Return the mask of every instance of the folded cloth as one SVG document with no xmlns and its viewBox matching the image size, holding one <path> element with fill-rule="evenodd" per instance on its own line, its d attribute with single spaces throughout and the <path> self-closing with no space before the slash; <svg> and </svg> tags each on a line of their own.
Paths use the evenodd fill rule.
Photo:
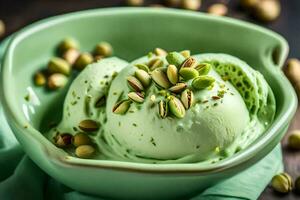
<svg viewBox="0 0 300 200">
<path fill-rule="evenodd" d="M 0 104 L 0 200 L 21 200 L 25 199 L 36 200 L 99 200 L 100 198 L 75 191 L 67 187 L 50 177 L 36 165 L 23 152 L 8 125 L 3 113 L 2 108 Z M 250 168 L 206 190 L 192 199 L 195 200 L 242 200 L 240 199 L 252 200 L 257 199 L 261 193 L 270 181 L 274 174 L 282 170 L 283 166 L 282 161 L 282 155 L 280 145 L 279 145 L 263 159 Z M 7 43 L 7 41 L 0 46 L 0 64 L 1 62 L 1 56 Z"/>
</svg>

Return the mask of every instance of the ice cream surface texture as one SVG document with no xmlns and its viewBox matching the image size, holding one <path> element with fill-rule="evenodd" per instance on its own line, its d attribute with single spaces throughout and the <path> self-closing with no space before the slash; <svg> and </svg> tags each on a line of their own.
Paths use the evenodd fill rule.
<svg viewBox="0 0 300 200">
<path fill-rule="evenodd" d="M 99 126 L 94 132 L 92 138 L 99 151 L 99 155 L 93 158 L 120 160 L 148 163 L 183 163 L 196 162 L 211 163 L 227 157 L 247 147 L 264 132 L 273 119 L 275 112 L 275 100 L 273 94 L 263 76 L 238 58 L 224 54 L 202 54 L 189 57 L 185 57 L 177 52 L 173 52 L 166 55 L 157 56 L 155 55 L 142 57 L 128 64 L 124 61 L 116 58 L 108 58 L 91 65 L 82 71 L 72 84 L 65 100 L 63 119 L 55 130 L 49 131 L 50 140 L 56 132 L 67 132 L 73 135 L 80 130 L 80 122 L 87 119 L 94 120 Z M 107 104 L 96 107 L 97 102 L 102 102 L 104 97 Z"/>
</svg>

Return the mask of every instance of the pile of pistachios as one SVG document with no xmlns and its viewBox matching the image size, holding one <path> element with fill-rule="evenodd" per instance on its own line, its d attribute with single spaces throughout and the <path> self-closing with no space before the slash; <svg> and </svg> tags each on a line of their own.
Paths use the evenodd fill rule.
<svg viewBox="0 0 300 200">
<path fill-rule="evenodd" d="M 89 119 L 81 121 L 78 125 L 78 129 L 81 130 L 73 136 L 72 134 L 68 133 L 61 133 L 57 132 L 53 139 L 53 143 L 58 147 L 72 151 L 74 151 L 76 156 L 80 158 L 89 158 L 93 156 L 96 152 L 96 149 L 90 136 L 88 136 L 94 133 L 94 132 L 99 130 L 99 124 L 95 121 Z"/>
<path fill-rule="evenodd" d="M 194 96 L 193 91 L 197 90 L 201 90 L 212 87 L 216 79 L 206 74 L 208 74 L 212 66 L 208 63 L 198 63 L 196 59 L 190 56 L 190 51 L 186 50 L 181 52 L 172 52 L 168 53 L 164 50 L 160 48 L 156 48 L 153 53 L 150 53 L 151 58 L 148 63 L 141 63 L 135 64 L 136 69 L 134 74 L 127 77 L 127 81 L 130 91 L 128 94 L 128 99 L 124 99 L 116 103 L 112 110 L 116 114 L 126 114 L 132 102 L 140 104 L 144 102 L 146 91 L 152 83 L 157 87 L 159 95 L 164 96 L 164 100 L 161 100 L 158 105 L 158 114 L 161 118 L 165 118 L 168 116 L 172 117 L 183 118 L 185 115 L 186 110 L 190 109 L 194 104 Z M 166 58 L 168 64 L 165 64 L 163 58 Z M 156 99 L 155 95 L 153 95 L 149 98 Z M 192 82 L 190 88 L 188 82 Z"/>
<path fill-rule="evenodd" d="M 105 57 L 111 56 L 113 52 L 113 48 L 109 43 L 105 42 L 101 42 L 96 45 L 92 53 L 86 52 L 80 52 L 79 47 L 79 42 L 72 38 L 67 38 L 61 42 L 58 46 L 57 51 L 57 56 L 50 59 L 47 65 L 47 68 L 39 71 L 34 75 L 34 82 L 36 86 L 46 86 L 48 89 L 53 90 L 64 87 L 68 83 L 68 78 L 71 74 L 73 69 L 80 71 L 84 69 L 89 63 L 95 62 Z"/>
</svg>

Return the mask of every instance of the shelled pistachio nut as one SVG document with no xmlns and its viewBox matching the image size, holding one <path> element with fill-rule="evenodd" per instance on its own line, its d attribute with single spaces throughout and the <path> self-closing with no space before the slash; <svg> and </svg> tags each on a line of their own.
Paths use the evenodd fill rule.
<svg viewBox="0 0 300 200">
<path fill-rule="evenodd" d="M 37 86 L 41 86 L 45 85 L 47 80 L 46 81 L 46 76 L 41 72 L 37 72 L 34 76 L 34 84 Z"/>
<path fill-rule="evenodd" d="M 134 76 L 130 76 L 128 77 L 127 78 L 127 82 L 130 88 L 135 91 L 138 92 L 140 92 L 144 90 L 143 84 L 135 77 Z"/>
<path fill-rule="evenodd" d="M 159 68 L 163 67 L 164 63 L 163 62 L 160 58 L 153 58 L 155 59 L 150 60 L 148 64 L 148 65 L 150 69 L 150 71 L 152 71 L 158 68 Z"/>
<path fill-rule="evenodd" d="M 186 67 L 182 68 L 179 71 L 180 76 L 185 80 L 187 81 L 188 80 L 193 79 L 199 76 L 199 75 L 198 71 L 194 68 Z"/>
<path fill-rule="evenodd" d="M 146 89 L 150 84 L 151 82 L 151 77 L 146 71 L 139 69 L 135 71 L 135 76 L 142 84 Z"/>
<path fill-rule="evenodd" d="M 106 42 L 102 42 L 98 44 L 97 44 L 94 50 L 94 54 L 97 55 L 102 55 L 100 56 L 108 57 L 112 55 L 113 53 L 113 49 L 110 43 Z"/>
<path fill-rule="evenodd" d="M 144 98 L 146 98 L 143 96 L 145 95 L 139 92 L 131 92 L 129 93 L 128 94 L 128 98 L 137 103 L 142 103 L 144 102 Z"/>
<path fill-rule="evenodd" d="M 67 61 L 70 65 L 73 65 L 80 54 L 78 50 L 76 49 L 69 49 L 67 50 L 63 53 L 62 58 Z"/>
<path fill-rule="evenodd" d="M 90 119 L 85 119 L 87 120 L 82 120 L 79 124 L 78 126 L 82 131 L 87 132 L 93 132 L 99 130 L 100 126 L 98 122 L 95 121 Z"/>
<path fill-rule="evenodd" d="M 138 63 L 140 64 L 135 64 L 135 68 L 136 66 L 137 68 L 145 71 L 148 72 L 150 71 L 149 67 L 145 64 Z"/>
<path fill-rule="evenodd" d="M 191 53 L 190 50 L 184 50 L 179 53 L 186 58 L 186 59 L 190 57 Z"/>
<path fill-rule="evenodd" d="M 166 101 L 165 100 L 161 100 L 158 105 L 159 107 L 158 106 L 159 110 L 159 116 L 162 118 L 166 118 L 168 114 L 168 105 Z"/>
<path fill-rule="evenodd" d="M 199 90 L 202 89 L 204 89 L 212 85 L 215 81 L 216 80 L 212 77 L 207 75 L 202 75 L 204 76 L 200 76 L 196 78 L 192 81 L 192 87 Z"/>
<path fill-rule="evenodd" d="M 185 108 L 188 109 L 194 104 L 194 95 L 192 91 L 188 89 L 186 89 L 181 95 L 181 100 Z"/>
<path fill-rule="evenodd" d="M 198 72 L 200 76 L 203 75 L 207 75 L 211 69 L 211 67 L 212 69 L 211 64 L 207 63 L 202 63 L 198 64 L 195 68 Z"/>
<path fill-rule="evenodd" d="M 272 188 L 276 191 L 282 193 L 287 193 L 291 191 L 293 187 L 293 182 L 291 177 L 286 173 L 282 173 L 275 175 L 272 179 L 271 184 Z"/>
<path fill-rule="evenodd" d="M 179 79 L 178 70 L 176 66 L 174 65 L 168 65 L 167 70 L 167 76 L 169 80 L 172 84 L 176 84 L 177 83 Z"/>
<path fill-rule="evenodd" d="M 67 84 L 68 80 L 68 79 L 65 75 L 58 73 L 54 73 L 56 74 L 53 74 L 48 77 L 47 84 L 48 88 L 52 90 L 58 89 L 63 87 Z"/>
<path fill-rule="evenodd" d="M 54 141 L 55 145 L 61 148 L 64 148 L 69 146 L 72 142 L 72 138 L 73 136 L 71 134 L 67 133 L 61 133 L 63 134 L 59 134 L 54 137 Z"/>
<path fill-rule="evenodd" d="M 48 71 L 53 74 L 54 73 L 60 73 L 68 76 L 69 74 L 70 76 L 71 68 L 71 67 L 69 63 L 63 59 L 56 57 L 55 57 L 51 59 L 50 60 L 48 63 Z"/>
<path fill-rule="evenodd" d="M 86 66 L 94 61 L 94 60 L 93 56 L 89 53 L 83 53 L 79 55 L 74 64 L 74 68 L 78 70 L 83 70 Z"/>
<path fill-rule="evenodd" d="M 83 133 L 78 133 L 73 136 L 72 144 L 76 147 L 83 145 L 87 145 L 92 143 L 90 138 L 87 134 Z"/>
<path fill-rule="evenodd" d="M 70 49 L 78 49 L 79 47 L 78 41 L 73 38 L 66 38 L 59 44 L 58 48 L 61 54 L 61 55 L 66 51 Z"/>
<path fill-rule="evenodd" d="M 184 90 L 186 89 L 187 85 L 186 83 L 178 83 L 176 84 L 168 89 L 170 90 L 168 91 L 175 93 L 180 93 Z"/>
<path fill-rule="evenodd" d="M 154 50 L 154 54 L 158 56 L 166 56 L 167 55 L 167 51 L 163 50 L 165 49 L 159 48 L 155 48 Z"/>
<path fill-rule="evenodd" d="M 184 62 L 186 58 L 184 56 L 177 52 L 170 52 L 166 57 L 167 60 L 169 64 L 175 65 L 178 69 L 180 67 L 183 62 Z"/>
<path fill-rule="evenodd" d="M 93 156 L 95 152 L 96 151 L 94 147 L 90 145 L 80 145 L 82 146 L 78 146 L 75 150 L 75 155 L 80 158 L 89 158 Z"/>
<path fill-rule="evenodd" d="M 151 76 L 153 80 L 158 86 L 162 88 L 167 89 L 171 86 L 171 84 L 168 79 L 166 74 L 163 70 L 159 69 L 154 70 L 151 74 Z"/>
<path fill-rule="evenodd" d="M 182 103 L 178 98 L 174 96 L 170 96 L 169 99 L 168 103 L 169 109 L 169 110 L 175 117 L 179 118 L 183 118 L 185 115 L 185 109 Z"/>
<path fill-rule="evenodd" d="M 123 100 L 119 102 L 115 104 L 115 105 L 112 110 L 113 113 L 122 115 L 126 113 L 128 110 L 130 106 L 131 102 L 130 100 Z"/>
<path fill-rule="evenodd" d="M 293 149 L 300 149 L 300 130 L 296 130 L 294 131 L 289 135 L 288 142 L 288 146 Z"/>
</svg>

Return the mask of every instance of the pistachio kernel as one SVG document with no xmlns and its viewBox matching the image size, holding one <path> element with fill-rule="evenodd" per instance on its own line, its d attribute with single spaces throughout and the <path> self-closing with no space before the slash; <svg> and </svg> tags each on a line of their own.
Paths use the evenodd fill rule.
<svg viewBox="0 0 300 200">
<path fill-rule="evenodd" d="M 98 55 L 102 56 L 107 57 L 111 56 L 113 53 L 113 49 L 111 45 L 112 44 L 110 44 L 107 42 L 102 42 L 98 44 L 97 44 L 94 50 L 94 55 Z"/>
<path fill-rule="evenodd" d="M 50 60 L 48 64 L 48 71 L 53 74 L 54 73 L 60 73 L 68 76 L 69 75 L 71 71 L 71 67 L 69 63 L 66 61 L 60 58 L 56 57 L 55 57 L 51 59 Z"/>
<path fill-rule="evenodd" d="M 155 58 L 151 60 L 150 60 L 148 64 L 149 67 L 151 71 L 152 71 L 158 68 L 163 67 L 163 63 L 164 64 L 162 60 L 159 58 Z"/>
<path fill-rule="evenodd" d="M 225 16 L 227 14 L 228 10 L 227 6 L 221 3 L 217 3 L 212 5 L 208 8 L 208 13 L 213 15 L 220 16 Z"/>
<path fill-rule="evenodd" d="M 167 51 L 166 51 L 163 49 L 159 48 L 155 48 L 154 50 L 154 54 L 157 56 L 166 56 L 167 55 Z"/>
<path fill-rule="evenodd" d="M 93 146 L 89 145 L 80 145 L 82 146 L 78 146 L 75 150 L 75 155 L 80 158 L 90 158 L 95 152 L 95 148 Z"/>
<path fill-rule="evenodd" d="M 55 145 L 62 148 L 68 147 L 72 142 L 72 138 L 73 136 L 71 134 L 67 133 L 61 133 L 63 134 L 59 134 L 55 136 L 54 141 Z"/>
<path fill-rule="evenodd" d="M 167 89 L 171 86 L 171 84 L 168 79 L 167 76 L 164 71 L 160 69 L 158 69 L 154 70 L 151 74 L 151 76 L 153 80 L 158 86 L 162 88 Z"/>
<path fill-rule="evenodd" d="M 185 67 L 183 69 L 182 67 L 179 71 L 179 73 L 183 79 L 187 81 L 188 80 L 193 79 L 199 76 L 199 74 L 197 70 L 193 68 L 189 68 Z"/>
<path fill-rule="evenodd" d="M 74 135 L 72 140 L 72 144 L 76 147 L 83 145 L 87 145 L 92 143 L 90 137 L 84 133 L 78 133 Z"/>
<path fill-rule="evenodd" d="M 176 66 L 174 65 L 168 65 L 167 70 L 167 76 L 169 80 L 172 84 L 176 84 L 177 83 L 179 78 L 178 74 L 178 70 Z"/>
<path fill-rule="evenodd" d="M 289 134 L 288 142 L 288 146 L 293 149 L 300 149 L 300 131 L 298 130 L 296 130 L 292 132 L 290 136 Z"/>
<path fill-rule="evenodd" d="M 48 88 L 52 90 L 58 89 L 63 87 L 67 84 L 68 80 L 68 79 L 65 75 L 58 73 L 54 73 L 56 74 L 53 74 L 48 77 L 47 84 Z"/>
<path fill-rule="evenodd" d="M 98 130 L 100 126 L 99 127 L 99 123 L 93 120 L 87 119 L 82 121 L 81 121 L 78 126 L 82 131 L 87 132 L 93 132 Z"/>
<path fill-rule="evenodd" d="M 113 113 L 122 115 L 126 113 L 128 110 L 130 106 L 131 102 L 130 100 L 123 100 L 121 101 L 116 104 L 115 105 L 112 110 Z"/>
<path fill-rule="evenodd" d="M 293 187 L 293 185 L 292 178 L 286 173 L 281 173 L 274 176 L 271 181 L 271 185 L 274 190 L 281 193 L 287 193 L 291 191 Z"/>
<path fill-rule="evenodd" d="M 175 117 L 179 118 L 183 118 L 185 115 L 185 109 L 182 103 L 177 97 L 173 96 L 169 96 L 168 107 L 169 105 L 169 110 Z"/>
<path fill-rule="evenodd" d="M 106 102 L 106 98 L 105 95 L 103 95 L 98 98 L 98 99 L 95 103 L 95 107 L 98 108 L 103 106 L 103 104 L 104 106 Z"/>
<path fill-rule="evenodd" d="M 79 45 L 77 41 L 73 38 L 67 38 L 65 39 L 60 43 L 58 48 L 61 54 L 61 55 L 66 51 L 70 49 L 78 49 L 79 47 Z"/>
<path fill-rule="evenodd" d="M 78 50 L 76 49 L 69 49 L 67 50 L 63 53 L 62 58 L 67 61 L 70 65 L 73 65 L 80 54 Z"/>
<path fill-rule="evenodd" d="M 127 76 L 127 82 L 131 89 L 135 91 L 140 92 L 144 90 L 144 88 L 142 84 L 137 78 L 133 76 L 129 76 L 128 78 Z"/>
<path fill-rule="evenodd" d="M 148 66 L 145 64 L 135 64 L 135 68 L 136 66 L 137 68 L 145 71 L 148 72 L 150 71 Z"/>
<path fill-rule="evenodd" d="M 281 6 L 279 1 L 277 0 L 262 0 L 254 6 L 254 11 L 253 13 L 256 18 L 262 21 L 267 22 L 274 21 L 280 14 L 281 10 Z"/>
<path fill-rule="evenodd" d="M 202 0 L 182 0 L 181 3 L 182 8 L 185 9 L 191 10 L 195 11 L 200 9 Z"/>
<path fill-rule="evenodd" d="M 191 57 L 188 58 L 182 63 L 181 68 L 190 67 L 190 68 L 194 68 L 197 64 L 197 60 L 195 58 Z"/>
<path fill-rule="evenodd" d="M 164 119 L 165 118 L 167 117 L 168 113 L 168 105 L 166 101 L 162 100 L 159 102 L 159 116 Z"/>
<path fill-rule="evenodd" d="M 190 57 L 191 53 L 190 50 L 184 50 L 179 53 L 186 58 L 186 59 Z"/>
<path fill-rule="evenodd" d="M 143 103 L 144 101 L 144 94 L 143 94 L 139 92 L 131 92 L 129 93 L 128 94 L 128 98 L 137 103 Z"/>
<path fill-rule="evenodd" d="M 144 87 L 146 88 L 150 85 L 151 81 L 151 77 L 146 71 L 139 69 L 135 71 L 135 75 L 137 79 L 141 82 Z"/>
<path fill-rule="evenodd" d="M 46 84 L 46 79 L 45 75 L 41 72 L 37 72 L 34 76 L 34 84 L 37 86 L 42 86 Z"/>
<path fill-rule="evenodd" d="M 186 58 L 184 56 L 177 52 L 170 52 L 166 57 L 166 61 L 167 59 L 168 63 L 174 65 L 178 68 L 180 67 L 183 62 L 184 62 Z"/>
<path fill-rule="evenodd" d="M 181 95 L 181 100 L 185 108 L 188 109 L 194 104 L 194 95 L 192 91 L 188 89 L 186 89 Z"/>
<path fill-rule="evenodd" d="M 86 66 L 94 61 L 94 60 L 93 56 L 89 53 L 83 53 L 79 55 L 74 64 L 74 68 L 76 68 L 78 70 L 83 70 Z"/>
<path fill-rule="evenodd" d="M 202 89 L 204 89 L 212 85 L 215 81 L 216 80 L 212 77 L 207 75 L 202 75 L 204 76 L 200 76 L 196 78 L 192 81 L 192 87 L 199 90 Z"/>
<path fill-rule="evenodd" d="M 203 75 L 207 75 L 211 69 L 211 64 L 207 63 L 200 63 L 200 64 L 195 67 L 195 68 L 198 72 L 200 76 Z"/>
<path fill-rule="evenodd" d="M 183 91 L 185 88 L 186 90 L 187 84 L 185 83 L 177 83 L 177 84 L 169 88 L 169 91 L 175 93 L 179 93 Z"/>
</svg>

